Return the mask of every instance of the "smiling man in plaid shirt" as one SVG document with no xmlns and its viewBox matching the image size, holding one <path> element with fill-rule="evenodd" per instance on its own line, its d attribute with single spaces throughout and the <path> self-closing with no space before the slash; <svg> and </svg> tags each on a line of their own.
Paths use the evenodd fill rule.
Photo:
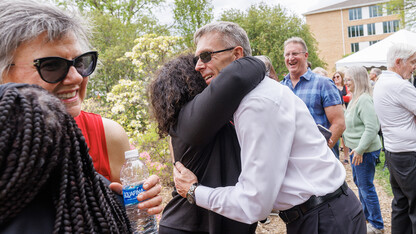
<svg viewBox="0 0 416 234">
<path fill-rule="evenodd" d="M 289 73 L 281 83 L 287 86 L 300 98 L 304 101 L 314 119 L 316 124 L 320 124 L 331 130 L 332 135 L 327 145 L 331 148 L 338 147 L 337 143 L 345 128 L 345 124 L 341 97 L 337 88 L 331 79 L 313 73 L 307 66 L 308 52 L 306 44 L 303 39 L 296 37 L 292 37 L 285 41 L 284 45 L 285 49 L 284 51 L 285 63 Z"/>
</svg>

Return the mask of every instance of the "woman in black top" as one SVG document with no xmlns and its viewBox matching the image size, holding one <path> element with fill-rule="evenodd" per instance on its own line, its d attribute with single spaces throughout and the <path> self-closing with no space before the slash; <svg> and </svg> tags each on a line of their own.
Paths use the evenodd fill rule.
<svg viewBox="0 0 416 234">
<path fill-rule="evenodd" d="M 232 117 L 244 96 L 257 86 L 265 75 L 265 66 L 263 62 L 252 57 L 246 57 L 235 61 L 225 68 L 221 72 L 207 87 L 199 72 L 195 71 L 195 65 L 192 55 L 185 55 L 171 61 L 164 65 L 150 85 L 150 97 L 152 109 L 158 123 L 159 133 L 162 137 L 170 134 L 174 153 L 175 161 L 179 161 L 195 173 L 201 183 L 208 186 L 215 187 L 235 185 L 241 171 L 240 148 L 232 121 Z M 160 222 L 159 233 L 255 233 L 257 223 L 249 225 L 238 222 L 191 204 L 174 190 L 172 199 L 165 208 Z"/>
<path fill-rule="evenodd" d="M 341 97 L 343 102 L 345 105 L 344 109 L 346 109 L 351 99 L 351 94 L 344 83 L 344 73 L 341 71 L 336 71 L 333 76 L 332 79 L 336 85 L 340 92 Z M 343 149 L 343 155 L 344 159 L 342 160 L 341 160 L 344 165 L 348 165 L 349 163 L 348 159 L 349 157 L 349 149 L 345 146 L 342 136 L 340 139 L 341 147 L 342 151 Z"/>
</svg>

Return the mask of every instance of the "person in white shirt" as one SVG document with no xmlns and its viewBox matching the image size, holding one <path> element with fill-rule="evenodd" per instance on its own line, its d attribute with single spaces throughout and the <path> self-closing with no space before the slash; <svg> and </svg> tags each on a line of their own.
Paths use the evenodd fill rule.
<svg viewBox="0 0 416 234">
<path fill-rule="evenodd" d="M 334 156 L 316 125 L 304 102 L 289 89 L 276 81 L 267 77 L 243 99 L 234 115 L 235 126 L 241 149 L 241 163 L 242 171 L 235 186 L 211 188 L 198 184 L 195 175 L 179 162 L 175 162 L 174 181 L 179 194 L 199 206 L 244 223 L 252 223 L 266 218 L 272 210 L 280 210 L 279 215 L 287 223 L 287 233 L 365 233 L 365 219 L 360 202 L 344 181 L 346 173 L 342 165 Z M 240 43 L 227 28 L 228 22 L 216 22 L 204 26 L 196 32 L 194 38 L 197 48 L 195 53 L 198 57 L 201 53 L 216 50 L 216 46 L 229 42 Z M 200 58 L 195 67 L 207 81 L 214 79 L 223 68 L 240 57 L 224 53 L 220 61 L 203 63 Z"/>
<path fill-rule="evenodd" d="M 390 47 L 387 54 L 387 71 L 383 71 L 375 85 L 373 95 L 375 110 L 378 116 L 383 134 L 386 160 L 390 173 L 390 181 L 394 197 L 392 203 L 392 234 L 416 233 L 416 124 L 416 88 L 408 81 L 411 77 L 416 68 L 416 47 L 406 44 L 399 43 Z"/>
</svg>

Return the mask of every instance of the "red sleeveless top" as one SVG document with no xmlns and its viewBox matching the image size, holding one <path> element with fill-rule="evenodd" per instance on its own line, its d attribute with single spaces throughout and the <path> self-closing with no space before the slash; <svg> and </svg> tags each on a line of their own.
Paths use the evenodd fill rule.
<svg viewBox="0 0 416 234">
<path fill-rule="evenodd" d="M 108 154 L 104 129 L 102 119 L 100 115 L 92 113 L 81 111 L 80 115 L 74 118 L 78 126 L 81 130 L 86 140 L 86 142 L 89 148 L 89 153 L 92 158 L 94 166 L 97 172 L 102 175 L 110 181 L 111 175 L 111 171 L 109 163 Z"/>
</svg>

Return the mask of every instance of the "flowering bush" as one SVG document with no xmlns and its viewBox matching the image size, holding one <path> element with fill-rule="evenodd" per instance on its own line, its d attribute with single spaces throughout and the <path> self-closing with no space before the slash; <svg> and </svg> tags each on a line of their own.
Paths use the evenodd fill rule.
<svg viewBox="0 0 416 234">
<path fill-rule="evenodd" d="M 136 67 L 137 76 L 119 80 L 112 88 L 105 98 L 98 96 L 88 99 L 84 101 L 83 109 L 87 111 L 98 113 L 119 123 L 126 131 L 129 137 L 131 145 L 143 152 L 143 156 L 151 174 L 157 174 L 165 184 L 170 184 L 173 182 L 172 177 L 172 161 L 168 147 L 168 143 L 167 139 L 160 139 L 156 131 L 156 124 L 151 122 L 148 111 L 148 107 L 147 86 L 154 72 L 165 62 L 184 49 L 183 38 L 175 36 L 158 36 L 154 34 L 148 34 L 136 39 L 136 44 L 130 52 L 126 52 L 124 59 L 130 59 Z"/>
<path fill-rule="evenodd" d="M 139 77 L 148 77 L 156 71 L 162 64 L 175 55 L 179 52 L 183 50 L 184 44 L 182 37 L 174 36 L 159 36 L 155 34 L 147 34 L 141 37 L 140 37 L 135 40 L 136 45 L 133 48 L 131 52 L 126 52 L 125 56 L 130 59 L 135 66 Z"/>
<path fill-rule="evenodd" d="M 167 165 L 157 162 L 153 162 L 148 152 L 146 151 L 140 153 L 140 159 L 144 161 L 148 169 L 150 175 L 151 174 L 155 174 L 159 175 L 162 171 L 164 169 L 168 166 Z"/>
<path fill-rule="evenodd" d="M 138 147 L 141 152 L 146 152 L 146 157 L 149 156 L 147 163 L 150 173 L 157 174 L 163 182 L 165 184 L 173 184 L 173 180 L 172 173 L 173 167 L 172 160 L 170 155 L 168 139 L 166 138 L 160 139 L 156 131 L 155 123 L 151 123 L 151 124 L 147 131 L 138 134 L 133 136 L 130 140 L 131 144 Z"/>
<path fill-rule="evenodd" d="M 118 84 L 113 87 L 111 91 L 107 96 L 107 101 L 109 104 L 111 113 L 110 118 L 116 121 L 123 126 L 127 133 L 130 138 L 146 131 L 149 123 L 148 104 L 146 93 L 146 89 L 143 87 L 145 82 L 140 80 L 134 81 L 121 79 Z"/>
</svg>

